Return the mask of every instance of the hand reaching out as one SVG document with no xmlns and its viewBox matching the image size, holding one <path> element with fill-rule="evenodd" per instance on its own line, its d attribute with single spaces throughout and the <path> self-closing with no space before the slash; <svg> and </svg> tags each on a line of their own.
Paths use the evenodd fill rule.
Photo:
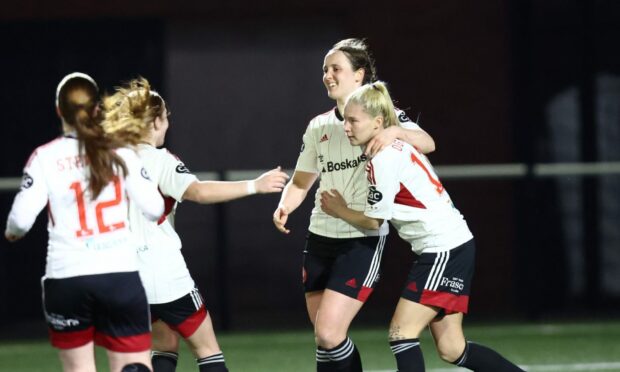
<svg viewBox="0 0 620 372">
<path fill-rule="evenodd" d="M 279 165 L 278 167 L 269 171 L 264 173 L 260 176 L 254 180 L 255 184 L 256 192 L 262 194 L 266 193 L 270 193 L 281 192 L 285 186 L 287 181 L 289 177 L 286 173 L 281 171 L 281 167 Z"/>
</svg>

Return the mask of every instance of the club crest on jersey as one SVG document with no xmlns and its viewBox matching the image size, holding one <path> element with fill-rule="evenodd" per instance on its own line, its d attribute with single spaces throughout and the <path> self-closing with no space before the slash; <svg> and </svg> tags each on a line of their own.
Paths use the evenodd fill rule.
<svg viewBox="0 0 620 372">
<path fill-rule="evenodd" d="M 367 202 L 371 205 L 373 205 L 381 201 L 382 199 L 382 193 L 376 189 L 375 185 L 371 185 L 370 184 L 367 198 Z"/>
<path fill-rule="evenodd" d="M 143 167 L 142 167 L 140 172 L 142 177 L 148 180 L 151 180 L 145 168 Z"/>
<path fill-rule="evenodd" d="M 400 111 L 402 112 L 398 115 L 398 118 L 399 122 L 403 123 L 407 122 L 411 122 L 410 118 L 408 117 L 404 111 Z"/>
<path fill-rule="evenodd" d="M 176 170 L 176 172 L 179 173 L 190 173 L 189 169 L 184 165 L 185 164 L 181 162 L 177 165 Z"/>
<path fill-rule="evenodd" d="M 29 174 L 25 172 L 23 175 L 21 182 L 21 186 L 20 184 L 21 189 L 26 189 L 30 188 L 33 184 L 33 179 Z"/>
</svg>

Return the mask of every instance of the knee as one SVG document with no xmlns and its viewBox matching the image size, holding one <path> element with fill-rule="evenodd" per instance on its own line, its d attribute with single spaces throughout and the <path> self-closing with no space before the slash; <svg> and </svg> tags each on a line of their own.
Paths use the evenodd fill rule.
<svg viewBox="0 0 620 372">
<path fill-rule="evenodd" d="M 463 353 L 465 346 L 460 342 L 456 342 L 453 340 L 449 341 L 443 341 L 437 344 L 437 352 L 440 358 L 444 361 L 449 363 L 453 363 L 459 359 Z"/>
<path fill-rule="evenodd" d="M 337 331 L 328 327 L 323 327 L 318 324 L 315 330 L 315 341 L 317 345 L 322 347 L 326 349 L 331 349 L 337 346 L 346 338 L 346 333 L 344 336 Z"/>
</svg>

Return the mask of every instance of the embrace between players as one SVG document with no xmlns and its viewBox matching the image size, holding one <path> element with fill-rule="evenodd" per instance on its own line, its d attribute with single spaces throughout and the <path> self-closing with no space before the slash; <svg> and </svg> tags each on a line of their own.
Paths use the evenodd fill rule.
<svg viewBox="0 0 620 372">
<path fill-rule="evenodd" d="M 278 167 L 252 180 L 236 182 L 199 181 L 180 160 L 162 147 L 169 124 L 166 104 L 145 79 L 134 80 L 99 103 L 97 84 L 90 76 L 76 72 L 65 77 L 58 86 L 56 104 L 64 135 L 34 150 L 25 167 L 23 181 L 8 218 L 5 237 L 14 242 L 29 230 L 39 212 L 47 205 L 49 238 L 46 271 L 43 280 L 44 309 L 52 345 L 58 348 L 64 371 L 95 371 L 93 344 L 107 348 L 111 371 L 152 370 L 156 372 L 176 371 L 180 337 L 186 340 L 201 372 L 228 372 L 202 297 L 191 277 L 181 253 L 181 241 L 172 224 L 176 203 L 186 200 L 207 204 L 227 201 L 258 193 L 283 192 L 272 220 L 278 230 L 286 234 L 287 217 L 300 205 L 317 178 L 319 182 L 304 251 L 303 278 L 307 308 L 316 335 L 316 371 L 363 371 L 360 355 L 347 330 L 376 285 L 389 221 L 418 256 L 411 269 L 389 328 L 389 340 L 399 371 L 425 371 L 418 336 L 428 325 L 442 360 L 477 371 L 518 371 L 522 370 L 487 347 L 466 340 L 462 328 L 463 314 L 467 312 L 475 252 L 473 237 L 462 215 L 454 206 L 424 153 L 434 151 L 433 139 L 393 104 L 385 83 L 376 80 L 374 62 L 363 39 L 344 39 L 333 46 L 325 56 L 322 77 L 329 97 L 337 102 L 335 108 L 312 119 L 303 137 L 303 146 L 291 179 Z M 61 159 L 74 159 L 71 167 L 61 166 Z M 331 163 L 331 172 L 322 172 Z"/>
</svg>

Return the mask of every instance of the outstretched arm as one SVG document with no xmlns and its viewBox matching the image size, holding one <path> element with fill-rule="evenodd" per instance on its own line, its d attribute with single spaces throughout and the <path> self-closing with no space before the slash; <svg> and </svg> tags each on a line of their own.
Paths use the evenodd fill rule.
<svg viewBox="0 0 620 372">
<path fill-rule="evenodd" d="M 331 192 L 323 191 L 321 194 L 321 208 L 324 212 L 333 217 L 342 219 L 352 225 L 369 230 L 378 230 L 383 223 L 383 219 L 377 219 L 365 216 L 363 211 L 358 211 L 348 208 L 347 204 L 341 194 L 336 190 L 332 189 Z"/>
<path fill-rule="evenodd" d="M 192 201 L 203 204 L 209 204 L 229 201 L 251 195 L 257 193 L 262 194 L 280 192 L 282 191 L 289 177 L 287 174 L 281 171 L 281 167 L 278 167 L 263 174 L 254 180 L 240 181 L 195 181 L 189 185 L 183 195 L 183 199 Z"/>
<path fill-rule="evenodd" d="M 286 234 L 290 232 L 285 226 L 289 215 L 302 203 L 310 189 L 318 177 L 319 174 L 300 171 L 295 171 L 292 180 L 285 188 L 278 206 L 273 215 L 273 220 L 274 224 L 279 231 Z"/>
<path fill-rule="evenodd" d="M 426 132 L 420 128 L 412 129 L 407 129 L 397 125 L 395 125 L 384 129 L 375 136 L 371 140 L 367 145 L 365 150 L 365 154 L 372 157 L 384 148 L 392 143 L 395 139 L 399 139 L 411 145 L 423 154 L 427 154 L 435 151 L 435 143 L 432 137 Z"/>
</svg>

